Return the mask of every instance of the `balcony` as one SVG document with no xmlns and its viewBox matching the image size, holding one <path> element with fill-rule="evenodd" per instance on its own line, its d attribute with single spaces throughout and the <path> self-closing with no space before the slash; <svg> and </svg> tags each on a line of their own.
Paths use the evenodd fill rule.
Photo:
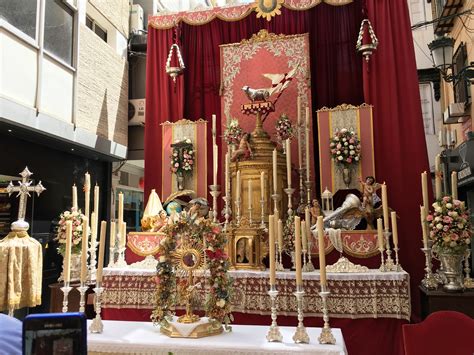
<svg viewBox="0 0 474 355">
<path fill-rule="evenodd" d="M 453 26 L 455 17 L 450 17 L 451 16 L 456 14 L 463 6 L 464 0 L 432 0 L 432 6 L 433 18 L 443 18 L 448 17 L 448 18 L 439 21 L 434 24 L 434 33 L 438 35 L 442 35 L 450 32 Z"/>
</svg>

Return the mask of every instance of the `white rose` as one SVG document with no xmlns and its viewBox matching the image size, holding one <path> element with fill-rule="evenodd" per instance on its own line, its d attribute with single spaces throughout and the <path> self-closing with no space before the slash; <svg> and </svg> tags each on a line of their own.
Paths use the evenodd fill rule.
<svg viewBox="0 0 474 355">
<path fill-rule="evenodd" d="M 437 229 L 439 230 L 443 229 L 443 225 L 440 223 L 439 222 L 436 226 Z"/>
<path fill-rule="evenodd" d="M 352 149 L 349 153 L 351 154 L 349 155 L 355 155 L 355 151 L 353 150 Z"/>
<path fill-rule="evenodd" d="M 355 158 L 356 161 L 359 161 L 359 157 L 357 155 Z"/>
<path fill-rule="evenodd" d="M 343 160 L 343 158 L 340 154 L 338 157 L 338 160 Z"/>
<path fill-rule="evenodd" d="M 457 217 L 458 215 L 459 214 L 455 211 L 451 211 L 453 212 L 450 212 L 452 217 Z"/>
<path fill-rule="evenodd" d="M 353 147 L 355 146 L 351 145 L 350 144 L 349 149 L 353 150 L 355 148 Z"/>
<path fill-rule="evenodd" d="M 166 261 L 166 257 L 164 255 L 160 255 L 159 260 L 160 263 L 164 263 Z"/>
<path fill-rule="evenodd" d="M 343 128 L 343 130 L 342 128 L 340 132 L 343 133 L 347 132 L 347 129 Z"/>
<path fill-rule="evenodd" d="M 337 153 L 339 156 L 341 153 L 341 151 L 338 150 Z"/>
<path fill-rule="evenodd" d="M 334 138 L 335 141 L 339 141 L 339 138 L 337 137 Z"/>
<path fill-rule="evenodd" d="M 226 302 L 225 301 L 224 299 L 218 299 L 220 300 L 216 302 L 216 305 L 221 308 L 223 308 L 224 307 Z"/>
<path fill-rule="evenodd" d="M 439 217 L 435 217 L 434 221 L 436 222 L 440 222 L 442 220 L 441 217 L 437 216 Z"/>
<path fill-rule="evenodd" d="M 450 209 L 454 206 L 450 203 L 447 203 L 446 206 L 449 210 Z"/>
<path fill-rule="evenodd" d="M 462 223 L 458 223 L 457 226 L 459 229 L 463 229 L 464 227 L 464 225 Z"/>
<path fill-rule="evenodd" d="M 348 142 L 346 142 L 345 141 L 344 146 L 348 146 Z"/>
<path fill-rule="evenodd" d="M 439 206 L 437 202 L 435 202 L 432 204 L 432 208 L 433 207 L 435 208 Z"/>
<path fill-rule="evenodd" d="M 343 138 L 342 141 L 345 142 L 346 142 L 346 138 Z M 345 145 L 347 145 L 346 143 Z"/>
<path fill-rule="evenodd" d="M 439 213 L 440 213 L 442 212 L 442 208 L 438 206 L 439 207 L 435 207 L 435 211 Z"/>
</svg>

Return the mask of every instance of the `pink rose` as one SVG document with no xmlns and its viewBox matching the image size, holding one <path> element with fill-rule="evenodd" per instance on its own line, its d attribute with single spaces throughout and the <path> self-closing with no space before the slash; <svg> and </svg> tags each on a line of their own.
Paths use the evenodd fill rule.
<svg viewBox="0 0 474 355">
<path fill-rule="evenodd" d="M 444 196 L 443 199 L 444 202 L 449 202 L 450 198 L 449 196 Z"/>
<path fill-rule="evenodd" d="M 432 216 L 431 214 L 427 216 L 426 219 L 428 222 L 434 221 L 433 220 L 433 214 Z"/>
<path fill-rule="evenodd" d="M 352 158 L 350 157 L 348 157 L 346 161 L 349 163 L 353 162 L 352 161 Z"/>
<path fill-rule="evenodd" d="M 352 137 L 349 141 L 350 144 L 354 144 L 355 142 L 355 141 Z"/>
<path fill-rule="evenodd" d="M 451 240 L 456 241 L 460 238 L 459 237 L 457 234 L 453 233 L 450 235 Z"/>
<path fill-rule="evenodd" d="M 336 148 L 339 149 L 343 148 L 342 147 L 342 145 L 341 144 L 337 144 Z"/>
<path fill-rule="evenodd" d="M 179 167 L 179 163 L 175 163 L 175 165 L 174 165 L 176 168 Z"/>
<path fill-rule="evenodd" d="M 446 226 L 443 227 L 443 231 L 447 232 L 449 230 L 449 226 L 444 225 Z"/>
<path fill-rule="evenodd" d="M 443 222 L 446 223 L 452 223 L 453 219 L 451 217 L 447 216 L 446 215 L 443 219 Z"/>
</svg>

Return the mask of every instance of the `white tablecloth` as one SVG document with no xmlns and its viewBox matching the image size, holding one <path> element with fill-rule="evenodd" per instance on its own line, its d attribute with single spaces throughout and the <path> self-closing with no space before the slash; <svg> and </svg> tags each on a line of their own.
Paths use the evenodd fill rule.
<svg viewBox="0 0 474 355">
<path fill-rule="evenodd" d="M 269 326 L 233 325 L 231 332 L 209 337 L 193 339 L 170 338 L 160 333 L 159 329 L 148 322 L 108 321 L 104 321 L 104 332 L 100 334 L 88 334 L 88 354 L 163 354 L 167 355 L 171 352 L 175 355 L 196 354 L 213 355 L 220 354 L 227 355 L 284 354 L 341 355 L 347 354 L 342 334 L 340 329 L 332 329 L 336 341 L 336 345 L 322 345 L 318 343 L 317 338 L 321 332 L 321 328 L 306 328 L 310 338 L 310 344 L 295 344 L 292 339 L 295 329 L 294 327 L 279 327 L 283 337 L 283 343 L 269 343 L 265 339 Z"/>
</svg>

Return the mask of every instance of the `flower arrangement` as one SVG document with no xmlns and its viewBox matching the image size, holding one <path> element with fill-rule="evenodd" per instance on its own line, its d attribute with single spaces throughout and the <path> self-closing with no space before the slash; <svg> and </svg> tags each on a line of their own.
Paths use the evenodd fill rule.
<svg viewBox="0 0 474 355">
<path fill-rule="evenodd" d="M 224 138 L 225 142 L 229 145 L 238 145 L 243 137 L 244 133 L 243 129 L 241 128 L 237 119 L 231 119 L 230 123 L 229 124 L 224 132 Z"/>
<path fill-rule="evenodd" d="M 292 215 L 289 215 L 283 227 L 283 246 L 284 250 L 290 251 L 294 251 L 294 247 L 295 225 L 295 221 L 294 214 L 290 214 Z"/>
<path fill-rule="evenodd" d="M 72 240 L 71 253 L 76 254 L 81 253 L 82 229 L 82 225 L 84 216 L 80 209 L 75 211 L 74 207 L 71 211 L 65 211 L 61 213 L 57 229 L 57 235 L 55 239 L 59 242 L 58 253 L 64 255 L 65 250 L 66 238 L 66 221 L 72 221 Z"/>
<path fill-rule="evenodd" d="M 460 251 L 464 249 L 470 244 L 472 233 L 469 212 L 466 208 L 464 202 L 454 199 L 450 196 L 445 196 L 433 203 L 434 212 L 428 215 L 426 219 L 430 231 L 429 236 L 435 246 L 439 248 L 450 249 L 454 251 Z"/>
<path fill-rule="evenodd" d="M 194 219 L 186 212 L 181 212 L 162 230 L 166 235 L 160 243 L 156 280 L 157 288 L 156 307 L 151 316 L 152 321 L 157 325 L 168 320 L 172 316 L 177 300 L 175 292 L 176 286 L 176 276 L 172 261 L 172 254 L 178 244 L 178 242 L 184 235 L 188 243 L 202 244 L 207 261 L 206 265 L 210 272 L 209 281 L 209 287 L 206 292 L 207 296 L 205 306 L 206 316 L 221 322 L 227 326 L 232 320 L 231 308 L 232 280 L 227 272 L 230 265 L 228 258 L 224 250 L 227 241 L 225 234 L 221 232 L 221 227 L 210 219 L 200 218 Z"/>
<path fill-rule="evenodd" d="M 195 153 L 193 149 L 193 145 L 190 139 L 186 139 L 186 138 L 181 141 L 177 141 L 173 146 L 171 158 L 171 165 L 170 169 L 172 173 L 182 174 L 183 173 L 191 173 L 193 169 L 195 160 Z"/>
<path fill-rule="evenodd" d="M 293 128 L 291 120 L 287 117 L 287 115 L 283 113 L 278 119 L 275 124 L 276 132 L 277 136 L 280 141 L 285 141 L 285 140 L 293 137 L 294 135 Z"/>
<path fill-rule="evenodd" d="M 334 135 L 330 140 L 330 151 L 332 159 L 337 163 L 345 166 L 349 166 L 353 164 L 357 164 L 361 158 L 361 148 L 360 141 L 354 131 L 350 131 L 344 128 L 336 131 Z"/>
</svg>

